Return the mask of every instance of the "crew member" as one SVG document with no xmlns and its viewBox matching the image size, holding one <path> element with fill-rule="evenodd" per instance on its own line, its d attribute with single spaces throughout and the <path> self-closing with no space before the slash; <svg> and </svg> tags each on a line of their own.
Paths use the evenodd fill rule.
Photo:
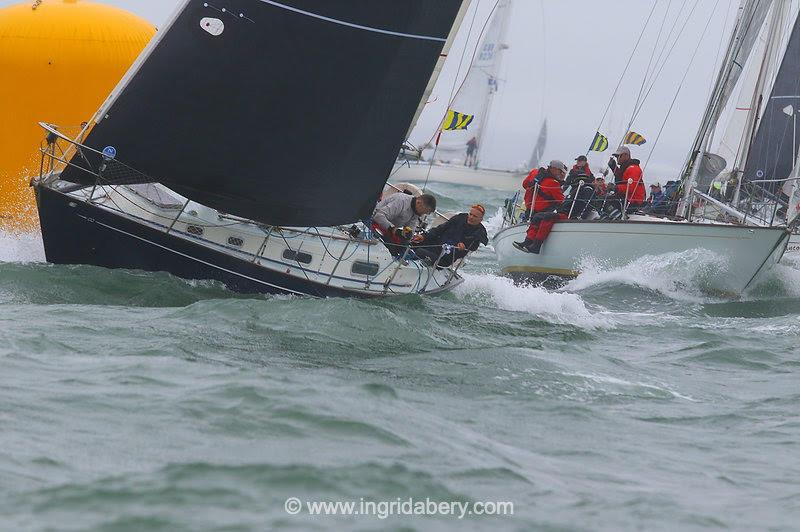
<svg viewBox="0 0 800 532">
<path fill-rule="evenodd" d="M 655 215 L 662 216 L 668 211 L 668 203 L 666 195 L 663 192 L 659 182 L 650 185 L 651 194 L 647 201 L 648 204 L 646 208 L 647 212 Z"/>
<path fill-rule="evenodd" d="M 477 159 L 476 161 L 478 146 L 477 138 L 474 136 L 466 143 L 466 156 L 464 165 L 470 167 L 477 165 Z"/>
<path fill-rule="evenodd" d="M 629 148 L 625 146 L 621 146 L 614 154 L 616 161 L 612 158 L 609 162 L 609 167 L 613 169 L 615 178 L 615 193 L 621 204 L 627 204 L 627 212 L 631 212 L 642 207 L 645 201 L 646 193 L 643 178 L 643 173 L 638 159 L 633 159 Z M 619 210 L 622 211 L 622 205 Z"/>
<path fill-rule="evenodd" d="M 577 176 L 585 176 L 592 177 L 593 175 L 588 163 L 587 157 L 584 155 L 580 155 L 575 159 L 576 163 L 569 172 L 568 176 L 567 183 L 571 183 Z"/>
<path fill-rule="evenodd" d="M 434 212 L 436 208 L 436 200 L 434 196 L 426 194 L 416 197 L 403 193 L 395 193 L 384 199 L 377 204 L 373 214 L 373 228 L 380 234 L 392 254 L 402 254 L 409 242 L 421 240 L 422 236 L 414 236 L 415 232 L 422 223 L 422 217 Z"/>
<path fill-rule="evenodd" d="M 488 245 L 488 238 L 486 230 L 482 223 L 485 213 L 485 209 L 480 203 L 472 206 L 468 213 L 461 213 L 454 216 L 448 221 L 428 231 L 424 238 L 414 249 L 415 254 L 433 264 L 438 260 L 438 266 L 447 267 L 457 260 L 465 257 L 468 253 L 476 251 L 481 244 Z M 448 245 L 454 248 L 448 252 L 442 245 Z"/>
<path fill-rule="evenodd" d="M 548 168 L 540 168 L 535 175 L 532 171 L 523 184 L 529 184 L 526 188 L 526 205 L 532 212 L 531 222 L 524 242 L 513 242 L 514 246 L 523 251 L 530 253 L 539 253 L 541 246 L 549 234 L 555 222 L 567 218 L 567 214 L 557 212 L 564 199 L 564 195 L 562 191 L 562 185 L 567 169 L 565 164 L 558 160 L 550 161 Z M 534 189 L 537 183 L 539 185 L 534 198 Z M 530 191 L 530 200 L 527 198 Z"/>
<path fill-rule="evenodd" d="M 526 211 L 532 214 L 549 208 L 551 200 L 563 201 L 563 194 L 561 190 L 562 183 L 566 175 L 567 169 L 565 163 L 555 160 L 550 162 L 549 166 L 532 170 L 522 183 L 523 188 L 525 191 L 524 202 L 526 207 Z M 536 200 L 534 205 L 534 194 Z"/>
</svg>

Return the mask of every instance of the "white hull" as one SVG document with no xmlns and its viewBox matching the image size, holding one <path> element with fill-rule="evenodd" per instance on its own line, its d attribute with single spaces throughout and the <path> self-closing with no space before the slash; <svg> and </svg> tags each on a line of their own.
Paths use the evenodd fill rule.
<svg viewBox="0 0 800 532">
<path fill-rule="evenodd" d="M 701 224 L 662 221 L 639 216 L 637 220 L 613 222 L 589 222 L 567 221 L 556 223 L 552 232 L 539 254 L 526 253 L 516 249 L 511 243 L 524 240 L 528 224 L 506 228 L 495 236 L 494 245 L 502 272 L 518 276 L 577 276 L 588 258 L 612 267 L 624 266 L 643 256 L 656 256 L 702 248 L 724 260 L 725 269 L 705 281 L 708 291 L 732 294 L 739 294 L 754 284 L 758 277 L 777 263 L 785 252 L 790 235 L 785 229 L 713 224 Z"/>
<path fill-rule="evenodd" d="M 392 175 L 392 181 L 399 182 L 411 182 L 416 183 L 435 182 L 474 186 L 495 190 L 515 192 L 521 188 L 524 176 L 513 172 L 509 172 L 471 168 L 463 166 L 431 164 L 423 162 L 396 165 Z"/>
</svg>

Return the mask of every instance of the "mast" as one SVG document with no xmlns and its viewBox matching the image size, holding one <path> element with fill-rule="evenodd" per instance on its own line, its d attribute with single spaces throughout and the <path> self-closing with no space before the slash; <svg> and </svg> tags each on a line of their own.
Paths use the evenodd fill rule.
<svg viewBox="0 0 800 532">
<path fill-rule="evenodd" d="M 678 210 L 679 214 L 686 216 L 691 205 L 689 201 L 693 185 L 699 174 L 703 156 L 709 145 L 711 136 L 748 60 L 773 0 L 742 0 L 732 34 L 711 95 L 693 144 L 686 161 L 683 172 L 683 194 Z"/>
<path fill-rule="evenodd" d="M 744 136 L 741 141 L 738 160 L 734 162 L 733 171 L 739 176 L 748 159 L 753 140 L 755 136 L 763 102 L 765 89 L 767 83 L 769 70 L 775 59 L 781 34 L 780 30 L 783 25 L 789 0 L 775 0 L 767 38 L 767 45 L 761 62 L 758 79 L 752 99 Z M 732 205 L 738 205 L 743 180 L 739 177 L 737 181 L 737 186 Z"/>
</svg>

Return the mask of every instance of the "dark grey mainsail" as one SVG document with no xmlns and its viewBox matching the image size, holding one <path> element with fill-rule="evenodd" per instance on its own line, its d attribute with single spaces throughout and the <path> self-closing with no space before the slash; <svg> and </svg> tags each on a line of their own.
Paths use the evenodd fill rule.
<svg viewBox="0 0 800 532">
<path fill-rule="evenodd" d="M 797 113 L 800 113 L 800 17 L 796 21 L 769 100 L 765 105 L 746 163 L 744 176 L 746 180 L 759 180 L 786 179 L 794 168 L 797 151 L 800 140 L 797 135 Z M 780 184 L 768 188 L 773 190 L 779 188 Z"/>
<path fill-rule="evenodd" d="M 142 173 L 122 172 L 116 162 L 103 176 L 109 182 L 159 181 L 184 196 L 221 211 L 275 225 L 330 226 L 368 218 L 382 189 L 461 6 L 463 0 L 280 0 L 188 0 L 133 76 L 128 79 L 84 142 L 98 151 L 113 146 L 118 161 Z M 84 184 L 94 184 L 96 176 L 73 166 L 66 169 L 61 179 Z M 86 150 L 71 163 L 96 171 L 102 162 Z"/>
</svg>

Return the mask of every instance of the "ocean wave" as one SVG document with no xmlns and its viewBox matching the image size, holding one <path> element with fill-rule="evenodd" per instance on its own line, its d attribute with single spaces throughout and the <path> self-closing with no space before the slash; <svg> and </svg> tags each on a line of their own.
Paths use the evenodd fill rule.
<svg viewBox="0 0 800 532">
<path fill-rule="evenodd" d="M 0 231 L 0 263 L 17 262 L 22 263 L 41 262 L 45 261 L 44 247 L 41 235 L 38 231 L 34 232 L 25 232 L 21 233 Z"/>
<path fill-rule="evenodd" d="M 725 274 L 729 265 L 725 258 L 702 249 L 693 249 L 688 251 L 643 256 L 623 266 L 610 266 L 590 257 L 584 258 L 579 267 L 581 272 L 577 278 L 569 282 L 561 291 L 566 292 L 583 292 L 613 285 L 625 285 L 660 294 L 667 298 L 683 302 L 702 303 L 719 300 L 709 296 L 706 291 L 709 279 L 715 276 Z"/>
<path fill-rule="evenodd" d="M 601 328 L 603 323 L 595 318 L 579 295 L 570 293 L 552 292 L 542 287 L 529 285 L 516 285 L 512 279 L 490 274 L 475 275 L 471 274 L 464 274 L 464 283 L 455 289 L 456 296 L 467 301 L 476 298 L 480 301 L 487 302 L 499 309 L 508 311 L 528 313 L 556 323 L 575 325 L 592 328 Z"/>
</svg>

